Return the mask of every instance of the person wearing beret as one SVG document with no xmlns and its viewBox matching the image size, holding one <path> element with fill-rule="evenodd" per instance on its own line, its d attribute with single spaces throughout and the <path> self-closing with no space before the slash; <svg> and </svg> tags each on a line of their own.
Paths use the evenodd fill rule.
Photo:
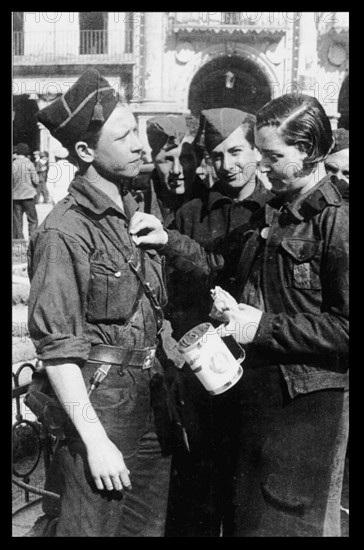
<svg viewBox="0 0 364 550">
<path fill-rule="evenodd" d="M 155 250 L 141 251 L 130 238 L 127 226 L 138 205 L 120 182 L 138 174 L 142 149 L 135 119 L 129 107 L 120 100 L 117 92 L 96 69 L 88 69 L 66 93 L 38 113 L 38 119 L 68 151 L 78 166 L 78 172 L 71 183 L 67 196 L 58 202 L 31 239 L 29 251 L 29 274 L 31 282 L 29 301 L 29 331 L 36 348 L 38 361 L 35 380 L 41 381 L 42 392 L 64 416 L 57 425 L 58 443 L 47 475 L 46 488 L 61 493 L 59 510 L 47 509 L 45 513 L 58 515 L 52 523 L 52 537 L 163 537 L 170 475 L 169 427 L 170 423 L 162 361 L 164 352 L 160 336 L 166 299 L 162 259 Z M 41 412 L 46 422 L 53 428 L 50 405 Z"/>
<path fill-rule="evenodd" d="M 254 132 L 255 116 L 240 110 L 231 108 L 206 109 L 201 112 L 199 128 L 193 143 L 195 151 L 205 148 L 211 159 L 218 179 L 211 188 L 198 196 L 192 197 L 176 212 L 173 228 L 195 240 L 207 249 L 211 249 L 216 241 L 224 237 L 237 227 L 248 224 L 251 216 L 256 210 L 273 196 L 262 182 L 257 173 L 256 151 L 254 144 Z M 206 318 L 211 304 L 210 294 L 202 289 L 198 289 L 199 301 L 197 309 L 193 293 L 190 293 L 190 308 L 185 304 L 186 314 L 174 322 L 175 338 L 180 338 L 188 330 Z M 235 271 L 234 267 L 234 258 L 229 258 L 214 284 L 223 285 L 226 289 L 233 293 Z"/>
<path fill-rule="evenodd" d="M 38 217 L 35 204 L 39 179 L 35 166 L 29 159 L 30 149 L 27 143 L 19 143 L 16 147 L 16 156 L 13 160 L 12 167 L 13 195 L 12 193 L 13 205 L 13 239 L 24 239 L 23 230 L 23 214 L 27 215 L 29 239 L 32 235 L 38 226 Z"/>
<path fill-rule="evenodd" d="M 325 161 L 325 168 L 327 173 L 333 175 L 335 183 L 344 198 L 349 199 L 349 131 L 343 128 L 338 128 L 333 133 L 335 142 L 333 147 Z"/>
<path fill-rule="evenodd" d="M 189 133 L 185 115 L 168 115 L 156 115 L 147 121 L 147 134 L 148 142 L 151 148 L 151 154 L 154 165 L 154 169 L 151 175 L 150 190 L 151 196 L 156 198 L 157 204 L 156 212 L 146 205 L 146 212 L 155 214 L 162 219 L 165 227 L 172 226 L 177 212 L 183 204 L 195 196 L 199 196 L 204 190 L 203 183 L 196 174 L 196 170 L 201 160 L 191 144 L 192 138 Z"/>
<path fill-rule="evenodd" d="M 272 100 L 260 109 L 256 116 L 255 145 L 258 150 L 260 170 L 268 176 L 274 197 L 252 215 L 248 228 L 231 231 L 226 240 L 236 240 L 236 254 L 240 254 L 237 272 L 236 308 L 227 307 L 217 332 L 223 338 L 231 336 L 245 348 L 244 373 L 236 385 L 220 395 L 229 406 L 228 413 L 220 420 L 227 430 L 234 426 L 237 452 L 235 464 L 226 460 L 226 468 L 231 470 L 233 485 L 230 520 L 223 525 L 223 536 L 240 537 L 341 537 L 340 506 L 348 431 L 349 375 L 348 364 L 349 324 L 349 205 L 325 170 L 324 163 L 333 145 L 331 125 L 323 107 L 316 98 L 303 94 L 286 94 Z M 213 269 L 211 254 L 195 241 L 177 231 L 166 230 L 155 217 L 137 213 L 131 221 L 130 231 L 139 246 L 155 246 L 178 269 L 204 277 Z"/>
<path fill-rule="evenodd" d="M 192 238 L 209 251 L 216 241 L 223 238 L 239 226 L 249 225 L 250 217 L 273 196 L 257 176 L 257 161 L 254 140 L 255 116 L 233 108 L 219 108 L 201 111 L 199 127 L 193 145 L 195 150 L 205 149 L 211 158 L 218 180 L 208 191 L 190 199 L 177 210 L 172 228 Z M 169 536 L 186 536 L 182 533 L 193 533 L 197 536 L 219 536 L 224 518 L 229 515 L 231 502 L 228 492 L 231 487 L 226 461 L 232 460 L 233 448 L 221 454 L 216 450 L 223 448 L 221 439 L 229 440 L 226 430 L 218 435 L 216 418 L 227 415 L 225 408 L 215 410 L 216 399 L 209 397 L 189 368 L 185 366 L 178 377 L 179 391 L 183 396 L 183 409 L 190 449 L 187 453 L 182 446 L 180 456 L 175 456 L 177 474 L 173 479 L 171 490 L 171 507 L 173 511 L 168 515 L 167 530 Z M 177 269 L 171 275 L 175 292 L 170 316 L 175 338 L 179 339 L 190 329 L 207 320 L 211 307 L 209 285 L 205 279 L 198 280 L 192 275 L 184 274 L 183 280 Z M 237 257 L 235 251 L 231 258 L 225 257 L 225 266 L 217 272 L 213 282 L 234 293 Z"/>
</svg>

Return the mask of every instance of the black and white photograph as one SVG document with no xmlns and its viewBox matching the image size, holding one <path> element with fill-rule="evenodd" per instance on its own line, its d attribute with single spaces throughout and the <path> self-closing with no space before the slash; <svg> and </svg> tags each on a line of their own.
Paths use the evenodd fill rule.
<svg viewBox="0 0 364 550">
<path fill-rule="evenodd" d="M 349 12 L 163 12 L 38 12 L 11 12 L 12 125 L 12 537 L 335 537 L 349 537 Z"/>
</svg>

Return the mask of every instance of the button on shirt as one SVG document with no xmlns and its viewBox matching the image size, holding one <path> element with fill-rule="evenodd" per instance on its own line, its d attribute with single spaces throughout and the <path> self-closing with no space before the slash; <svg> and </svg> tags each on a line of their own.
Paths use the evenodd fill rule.
<svg viewBox="0 0 364 550">
<path fill-rule="evenodd" d="M 71 207 L 76 207 L 97 219 L 102 226 L 127 248 L 129 254 L 138 256 L 140 251 L 133 242 L 128 232 L 129 219 L 138 207 L 130 194 L 123 197 L 125 215 L 110 198 L 84 178 L 78 175 L 69 187 L 70 194 L 57 204 L 31 240 L 29 251 L 29 275 L 32 280 L 29 301 L 29 331 L 36 348 L 39 359 L 71 358 L 83 361 L 88 358 L 91 344 L 103 344 L 142 348 L 156 344 L 156 320 L 149 300 L 140 289 L 139 282 L 123 256 L 93 222 Z M 152 250 L 144 253 L 145 278 L 155 290 L 160 303 L 165 304 L 166 296 L 163 280 L 162 261 L 158 254 Z"/>
<path fill-rule="evenodd" d="M 25 200 L 34 198 L 36 195 L 36 187 L 39 183 L 39 179 L 34 164 L 26 157 L 20 154 L 12 163 L 13 194 L 13 200 Z"/>
</svg>

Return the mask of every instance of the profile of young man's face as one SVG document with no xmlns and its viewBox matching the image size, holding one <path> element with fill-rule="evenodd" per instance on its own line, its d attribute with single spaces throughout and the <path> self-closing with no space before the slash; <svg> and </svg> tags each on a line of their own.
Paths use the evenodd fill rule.
<svg viewBox="0 0 364 550">
<path fill-rule="evenodd" d="M 190 143 L 184 142 L 175 147 L 166 149 L 161 149 L 154 158 L 154 163 L 161 183 L 165 185 L 166 189 L 173 195 L 181 195 L 185 193 L 194 180 L 197 167 L 197 158 Z"/>
<path fill-rule="evenodd" d="M 137 123 L 133 114 L 128 106 L 121 103 L 115 107 L 115 108 L 109 117 L 103 125 L 96 143 L 92 145 L 87 144 L 88 150 L 92 152 L 91 160 L 85 162 L 91 162 L 97 172 L 103 177 L 111 182 L 118 183 L 124 178 L 132 178 L 138 175 L 140 169 L 142 145 L 139 140 Z M 75 146 L 77 152 L 79 144 L 86 146 L 86 142 L 80 141 Z M 78 152 L 78 156 L 83 160 L 81 155 Z"/>
</svg>

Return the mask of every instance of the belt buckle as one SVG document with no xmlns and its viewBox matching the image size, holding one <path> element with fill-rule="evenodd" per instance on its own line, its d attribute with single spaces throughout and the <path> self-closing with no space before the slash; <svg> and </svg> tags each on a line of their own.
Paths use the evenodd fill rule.
<svg viewBox="0 0 364 550">
<path fill-rule="evenodd" d="M 156 353 L 156 348 L 154 347 L 149 349 L 143 363 L 142 370 L 145 370 L 151 368 L 153 365 L 154 360 Z"/>
</svg>

